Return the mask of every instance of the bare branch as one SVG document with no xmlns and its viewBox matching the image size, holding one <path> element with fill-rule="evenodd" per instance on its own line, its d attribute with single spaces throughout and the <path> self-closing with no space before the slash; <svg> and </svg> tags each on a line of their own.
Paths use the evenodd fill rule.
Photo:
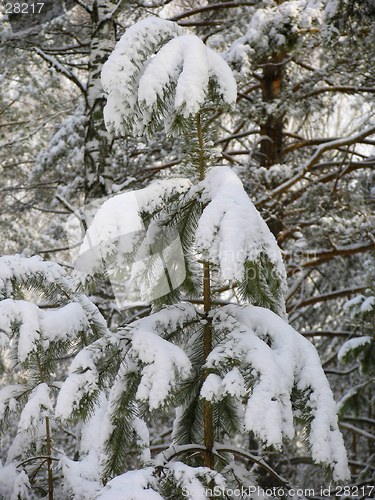
<svg viewBox="0 0 375 500">
<path fill-rule="evenodd" d="M 213 4 L 202 7 L 197 8 L 174 16 L 167 20 L 174 21 L 178 21 L 184 18 L 188 17 L 208 11 L 216 10 L 224 8 L 236 8 L 242 6 L 254 6 L 254 2 L 227 2 L 225 3 Z"/>
<path fill-rule="evenodd" d="M 307 331 L 301 332 L 302 335 L 306 337 L 313 337 L 317 336 L 324 337 L 343 337 L 345 338 L 354 334 L 350 331 L 333 331 L 321 330 L 317 330 L 315 331 Z"/>
<path fill-rule="evenodd" d="M 234 134 L 218 140 L 215 143 L 215 145 L 233 140 L 234 139 L 236 139 L 244 137 L 251 135 L 259 134 L 260 132 L 261 131 L 257 129 L 253 129 L 240 133 Z M 227 152 L 227 154 L 230 154 L 230 152 Z"/>
<path fill-rule="evenodd" d="M 364 131 L 346 138 L 337 139 L 321 145 L 319 146 L 314 154 L 301 170 L 301 172 L 297 174 L 287 181 L 277 187 L 270 193 L 260 199 L 256 204 L 257 208 L 265 205 L 267 202 L 270 207 L 274 206 L 277 202 L 273 200 L 286 191 L 304 177 L 319 161 L 325 152 L 354 144 L 361 141 L 367 137 L 375 134 L 375 126 L 374 126 L 364 130 Z"/>
<path fill-rule="evenodd" d="M 332 92 L 349 93 L 351 94 L 356 93 L 375 93 L 375 87 L 366 87 L 342 86 L 331 86 L 325 87 L 320 88 L 298 97 L 299 101 L 322 93 L 328 92 Z"/>
<path fill-rule="evenodd" d="M 361 287 L 353 287 L 341 290 L 319 295 L 301 301 L 296 304 L 291 305 L 287 307 L 287 312 L 303 307 L 328 300 L 332 300 L 338 298 L 343 297 L 357 293 L 361 293 L 367 289 L 366 285 Z"/>
<path fill-rule="evenodd" d="M 348 424 L 340 422 L 339 425 L 342 428 L 346 430 L 348 430 L 360 435 L 368 439 L 368 440 L 375 441 L 375 436 L 361 429 L 350 424 Z"/>
</svg>

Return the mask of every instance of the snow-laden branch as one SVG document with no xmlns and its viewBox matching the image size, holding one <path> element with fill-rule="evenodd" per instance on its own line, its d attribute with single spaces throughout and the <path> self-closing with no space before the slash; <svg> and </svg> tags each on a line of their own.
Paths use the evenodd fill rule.
<svg viewBox="0 0 375 500">
<path fill-rule="evenodd" d="M 253 463 L 258 465 L 264 469 L 279 481 L 284 486 L 288 485 L 288 481 L 274 471 L 261 457 L 257 456 L 235 446 L 225 445 L 215 442 L 211 452 L 222 460 L 229 462 L 229 460 L 223 457 L 222 453 L 229 453 L 239 457 L 245 458 Z M 191 455 L 197 453 L 204 454 L 207 450 L 206 446 L 194 444 L 180 445 L 172 444 L 168 449 L 163 451 L 155 458 L 154 463 L 156 468 L 162 467 L 176 458 L 181 455 Z"/>
<path fill-rule="evenodd" d="M 214 443 L 213 452 L 220 454 L 220 452 L 225 453 L 230 453 L 234 455 L 240 456 L 249 460 L 265 469 L 268 473 L 274 477 L 284 486 L 288 486 L 288 481 L 284 478 L 278 474 L 265 462 L 263 458 L 256 456 L 245 450 L 239 448 L 235 446 L 225 445 L 218 443 Z"/>
<path fill-rule="evenodd" d="M 196 115 L 206 101 L 214 102 L 226 106 L 233 104 L 236 99 L 236 82 L 228 65 L 220 55 L 210 49 L 196 36 L 185 34 L 175 22 L 154 18 L 147 18 L 128 29 L 117 44 L 115 49 L 104 65 L 101 76 L 103 88 L 108 95 L 104 115 L 107 129 L 122 134 L 132 131 L 139 136 L 147 132 L 151 135 L 162 122 L 168 134 L 175 133 L 183 121 Z"/>
<path fill-rule="evenodd" d="M 276 315 L 269 310 L 253 306 L 239 307 L 233 304 L 223 307 L 214 314 L 212 321 L 212 326 L 219 337 L 223 336 L 223 340 L 216 345 L 207 358 L 206 366 L 210 373 L 204 382 L 200 393 L 203 398 L 216 402 L 230 396 L 240 398 L 244 395 L 248 397 L 244 417 L 244 428 L 253 432 L 263 442 L 277 447 L 281 446 L 283 436 L 292 439 L 294 434 L 293 419 L 296 404 L 298 408 L 303 407 L 314 417 L 309 422 L 308 437 L 314 462 L 333 464 L 334 477 L 344 479 L 348 475 L 346 455 L 341 435 L 338 429 L 335 403 L 317 353 L 311 343 Z M 246 389 L 249 376 L 254 378 L 250 389 Z M 290 396 L 294 389 L 298 395 Z M 298 415 L 303 419 L 311 417 Z"/>
<path fill-rule="evenodd" d="M 115 7 L 114 7 L 112 11 L 107 14 L 101 19 L 100 20 L 98 27 L 105 23 L 106 22 L 116 18 L 116 16 L 120 14 L 123 8 L 127 2 L 127 0 L 119 0 Z"/>
<path fill-rule="evenodd" d="M 79 80 L 77 76 L 60 63 L 56 58 L 43 52 L 40 48 L 36 47 L 34 49 L 36 53 L 52 66 L 60 73 L 77 85 L 80 90 L 84 93 L 86 90 L 85 85 Z"/>
</svg>

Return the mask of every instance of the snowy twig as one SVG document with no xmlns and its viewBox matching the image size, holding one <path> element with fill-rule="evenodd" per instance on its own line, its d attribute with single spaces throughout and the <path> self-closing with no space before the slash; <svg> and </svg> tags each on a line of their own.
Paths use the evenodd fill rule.
<svg viewBox="0 0 375 500">
<path fill-rule="evenodd" d="M 179 455 L 187 453 L 191 454 L 197 452 L 202 454 L 206 452 L 206 447 L 202 445 L 192 444 L 186 445 L 172 445 L 166 450 L 159 454 L 155 459 L 155 466 L 163 467 L 164 465 L 172 460 Z"/>
<path fill-rule="evenodd" d="M 80 90 L 84 93 L 86 89 L 85 87 L 73 73 L 65 67 L 54 57 L 50 55 L 45 54 L 42 50 L 36 47 L 34 49 L 38 55 L 39 55 L 47 62 L 52 66 L 60 73 L 62 74 L 78 86 Z"/>
<path fill-rule="evenodd" d="M 34 136 L 37 133 L 53 118 L 54 118 L 59 115 L 67 113 L 67 110 L 64 110 L 57 113 L 53 115 L 51 115 L 49 119 L 45 120 L 42 124 L 29 134 L 28 135 L 24 135 L 23 134 L 21 138 L 16 138 L 11 141 L 10 141 L 0 144 L 0 148 L 5 147 L 9 147 L 17 143 L 18 142 L 23 142 Z"/>
<path fill-rule="evenodd" d="M 98 29 L 102 24 L 115 18 L 121 11 L 123 7 L 126 3 L 126 0 L 119 0 L 115 7 L 114 7 L 112 11 L 105 15 L 100 21 L 96 29 Z"/>
<path fill-rule="evenodd" d="M 351 431 L 364 437 L 372 441 L 375 441 L 375 436 L 361 429 L 350 424 L 347 424 L 340 422 L 339 425 L 342 428 Z"/>
<path fill-rule="evenodd" d="M 289 484 L 287 480 L 278 474 L 265 462 L 263 458 L 259 458 L 259 457 L 239 448 L 226 445 L 222 445 L 218 443 L 215 443 L 213 449 L 213 453 L 217 452 L 220 456 L 220 452 L 229 453 L 243 457 L 260 466 L 266 470 L 279 481 L 282 485 L 286 486 Z"/>
<path fill-rule="evenodd" d="M 17 464 L 17 467 L 20 467 L 28 463 L 39 459 L 42 460 L 51 460 L 59 462 L 60 460 L 61 459 L 49 456 L 36 456 L 27 459 Z"/>
<path fill-rule="evenodd" d="M 301 257 L 309 258 L 314 259 L 303 264 L 302 263 L 302 267 L 310 267 L 318 262 L 329 260 L 334 256 L 345 255 L 351 255 L 356 253 L 360 253 L 365 251 L 374 250 L 375 245 L 364 245 L 360 243 L 360 244 L 351 245 L 343 247 L 338 247 L 334 250 L 328 249 L 324 249 L 303 251 L 298 255 Z M 293 253 L 287 251 L 283 254 L 285 260 L 289 260 L 293 257 Z"/>
</svg>

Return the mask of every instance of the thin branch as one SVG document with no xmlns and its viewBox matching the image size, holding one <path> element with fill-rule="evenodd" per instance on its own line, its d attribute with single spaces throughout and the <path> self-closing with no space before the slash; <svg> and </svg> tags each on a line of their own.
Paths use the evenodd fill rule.
<svg viewBox="0 0 375 500">
<path fill-rule="evenodd" d="M 375 441 L 375 436 L 361 429 L 350 424 L 345 424 L 347 423 L 340 422 L 339 425 L 342 428 L 346 430 L 348 430 L 360 435 L 368 439 L 368 440 Z"/>
<path fill-rule="evenodd" d="M 327 370 L 329 369 L 325 370 L 325 372 L 326 374 L 341 375 L 345 376 L 350 374 L 359 369 L 359 367 L 357 366 L 345 371 L 335 370 L 336 369 Z"/>
<path fill-rule="evenodd" d="M 91 12 L 92 14 L 92 8 L 86 4 L 86 3 L 81 0 L 75 0 L 75 2 L 90 14 Z"/>
<path fill-rule="evenodd" d="M 236 8 L 242 6 L 254 6 L 254 2 L 227 2 L 225 3 L 213 4 L 202 7 L 197 8 L 174 16 L 167 19 L 174 22 L 178 21 L 184 18 L 188 17 L 208 11 L 216 10 L 224 8 Z"/>
<path fill-rule="evenodd" d="M 47 461 L 48 459 L 51 460 L 59 462 L 61 460 L 58 458 L 46 456 L 36 456 L 25 460 L 19 463 L 16 467 L 20 467 L 28 463 L 39 459 L 42 460 Z"/>
<path fill-rule="evenodd" d="M 351 86 L 331 86 L 327 87 L 323 87 L 310 92 L 298 97 L 299 101 L 322 93 L 328 92 L 332 92 L 351 93 L 349 94 L 358 93 L 364 93 L 362 92 L 371 93 L 375 93 L 375 87 L 362 87 L 362 88 Z"/>
<path fill-rule="evenodd" d="M 366 285 L 361 287 L 353 287 L 325 294 L 323 294 L 303 300 L 295 304 L 291 305 L 287 307 L 287 312 L 290 312 L 292 310 L 328 300 L 332 300 L 338 298 L 343 297 L 357 293 L 361 293 L 367 289 Z"/>
<path fill-rule="evenodd" d="M 80 246 L 80 244 L 76 244 L 78 245 L 70 246 L 66 246 L 64 247 L 47 249 L 38 251 L 35 255 L 46 253 L 52 253 L 62 251 L 69 250 L 78 246 Z"/>
<path fill-rule="evenodd" d="M 346 417 L 341 419 L 343 420 L 341 421 L 351 421 L 358 422 L 375 426 L 375 420 L 370 418 L 364 417 Z"/>
<path fill-rule="evenodd" d="M 354 255 L 354 254 L 366 252 L 371 250 L 375 250 L 375 244 L 373 243 L 369 245 L 364 245 L 362 243 L 346 247 L 337 247 L 332 250 L 325 250 L 306 252 L 302 253 L 300 257 L 312 257 L 312 259 L 302 264 L 301 263 L 301 267 L 309 267 L 318 265 L 322 263 L 330 260 L 337 256 L 341 256 Z M 284 254 L 285 259 L 289 259 L 289 254 Z"/>
<path fill-rule="evenodd" d="M 323 154 L 331 150 L 337 149 L 344 146 L 349 146 L 358 142 L 359 142 L 369 136 L 375 134 L 375 126 L 374 126 L 364 130 L 364 131 L 346 138 L 341 138 L 319 146 L 314 154 L 301 170 L 301 172 L 297 174 L 287 181 L 277 187 L 270 193 L 260 199 L 256 204 L 257 207 L 260 207 L 271 201 L 270 206 L 274 206 L 277 202 L 273 200 L 294 185 L 304 177 L 319 161 Z"/>
<path fill-rule="evenodd" d="M 1 166 L 3 168 L 12 168 L 22 164 L 33 163 L 37 162 L 35 161 L 37 160 L 30 160 L 26 161 L 22 161 L 10 164 L 6 164 Z"/>
<path fill-rule="evenodd" d="M 257 129 L 253 129 L 240 133 L 234 134 L 218 140 L 216 142 L 215 140 L 215 145 L 233 140 L 234 139 L 236 139 L 244 137 L 251 135 L 259 134 L 260 132 L 261 131 Z M 229 154 L 231 153 L 226 153 Z"/>
<path fill-rule="evenodd" d="M 353 335 L 353 331 L 336 331 L 320 330 L 317 330 L 313 331 L 305 331 L 301 332 L 302 335 L 306 337 L 317 337 L 315 336 L 322 337 L 343 337 L 345 338 Z"/>
<path fill-rule="evenodd" d="M 62 74 L 78 86 L 82 93 L 85 93 L 86 90 L 85 87 L 73 73 L 62 65 L 56 58 L 50 55 L 45 54 L 42 50 L 37 47 L 33 48 L 37 54 L 48 63 L 53 66 L 55 70 Z"/>
<path fill-rule="evenodd" d="M 300 149 L 307 146 L 315 146 L 327 143 L 333 141 L 340 139 L 338 138 L 323 138 L 309 139 L 311 140 L 301 138 L 301 142 L 291 144 L 283 149 L 283 154 L 286 154 L 293 151 L 297 149 Z M 358 141 L 358 143 L 366 144 L 375 145 L 375 141 L 369 140 L 364 140 L 362 141 Z"/>
<path fill-rule="evenodd" d="M 222 445 L 216 442 L 214 445 L 213 451 L 219 453 L 219 452 L 230 453 L 247 459 L 267 470 L 267 472 L 277 479 L 281 484 L 285 486 L 289 485 L 288 481 L 284 478 L 275 472 L 263 459 L 256 456 L 244 450 L 234 447 L 226 445 Z"/>
</svg>

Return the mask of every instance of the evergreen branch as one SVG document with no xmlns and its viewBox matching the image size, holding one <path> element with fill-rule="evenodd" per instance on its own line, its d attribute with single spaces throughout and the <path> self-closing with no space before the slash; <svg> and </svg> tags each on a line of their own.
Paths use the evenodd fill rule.
<svg viewBox="0 0 375 500">
<path fill-rule="evenodd" d="M 48 459 L 47 457 L 48 480 L 48 499 L 53 500 L 53 480 L 51 458 L 50 459 L 51 453 L 51 442 L 50 427 L 49 418 L 47 415 L 45 418 L 46 442 Z M 42 385 L 45 382 L 43 372 L 38 354 L 36 352 L 36 359 L 39 372 Z M 56 286 L 60 288 L 59 285 Z"/>
</svg>

